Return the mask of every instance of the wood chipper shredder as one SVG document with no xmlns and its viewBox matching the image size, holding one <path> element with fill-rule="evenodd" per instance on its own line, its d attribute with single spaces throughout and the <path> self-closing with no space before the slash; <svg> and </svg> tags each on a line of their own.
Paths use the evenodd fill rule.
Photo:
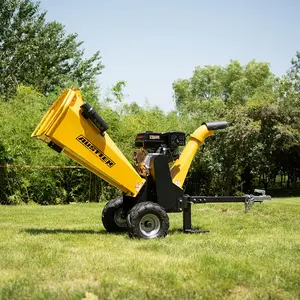
<svg viewBox="0 0 300 300">
<path fill-rule="evenodd" d="M 200 145 L 204 143 L 205 138 L 213 134 L 217 130 L 227 127 L 227 122 L 223 121 L 208 122 L 203 124 L 191 134 L 186 144 L 186 133 L 176 131 L 161 133 L 149 131 L 137 134 L 134 145 L 139 148 L 135 154 L 134 165 L 130 163 L 109 136 L 107 132 L 108 126 L 105 122 L 89 104 L 83 102 L 80 91 L 69 89 L 60 95 L 42 119 L 31 136 L 36 137 L 58 152 L 62 152 L 101 178 L 122 191 L 123 195 L 107 203 L 102 212 L 102 221 L 105 228 L 108 232 L 128 231 L 130 236 L 147 239 L 165 236 L 168 232 L 169 224 L 168 213 L 183 212 L 183 233 L 204 232 L 204 230 L 192 229 L 191 214 L 191 205 L 195 203 L 240 202 L 245 203 L 245 208 L 249 209 L 254 202 L 261 202 L 270 197 L 265 195 L 245 195 L 241 197 L 226 196 L 221 197 L 207 196 L 190 196 L 184 194 L 183 185 L 192 161 Z M 179 146 L 185 146 L 181 154 L 179 151 Z"/>
</svg>

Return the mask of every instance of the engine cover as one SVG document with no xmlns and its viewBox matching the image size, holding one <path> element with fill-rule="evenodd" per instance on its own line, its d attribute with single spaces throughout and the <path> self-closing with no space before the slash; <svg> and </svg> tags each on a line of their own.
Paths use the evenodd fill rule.
<svg viewBox="0 0 300 300">
<path fill-rule="evenodd" d="M 184 146 L 186 143 L 186 136 L 184 132 L 172 131 L 163 133 L 159 133 L 150 131 L 145 131 L 147 132 L 137 134 L 135 141 L 135 145 L 136 147 L 140 147 L 154 151 L 156 151 L 160 146 L 172 149 L 178 148 L 176 147 L 180 146 Z"/>
</svg>

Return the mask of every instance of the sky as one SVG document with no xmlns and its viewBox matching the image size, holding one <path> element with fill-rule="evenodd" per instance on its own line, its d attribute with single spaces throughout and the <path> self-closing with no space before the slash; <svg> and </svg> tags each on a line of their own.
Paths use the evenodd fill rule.
<svg viewBox="0 0 300 300">
<path fill-rule="evenodd" d="M 126 81 L 125 98 L 126 103 L 136 102 L 141 106 L 145 105 L 158 106 L 166 112 L 174 109 L 174 105 L 172 84 L 175 80 L 190 78 L 196 66 L 215 65 L 226 66 L 232 59 L 237 60 L 244 65 L 253 59 L 270 63 L 271 71 L 278 76 L 284 75 L 291 65 L 291 60 L 300 49 L 300 41 L 299 37 L 300 27 L 300 0 L 254 0 L 250 1 L 242 0 L 184 0 L 147 0 L 41 0 L 40 8 L 47 11 L 46 21 L 57 21 L 64 24 L 67 33 L 78 33 L 78 39 L 84 42 L 85 53 L 88 58 L 99 49 L 105 67 L 98 79 L 103 94 L 111 87 L 119 81 Z"/>
</svg>

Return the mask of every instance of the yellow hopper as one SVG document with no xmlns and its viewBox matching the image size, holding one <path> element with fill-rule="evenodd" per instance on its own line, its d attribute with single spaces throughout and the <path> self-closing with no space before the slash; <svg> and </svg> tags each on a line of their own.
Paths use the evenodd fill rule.
<svg viewBox="0 0 300 300">
<path fill-rule="evenodd" d="M 136 196 L 144 184 L 145 179 L 141 178 L 123 154 L 111 139 L 108 134 L 103 132 L 108 128 L 105 123 L 95 112 L 91 107 L 84 105 L 80 91 L 69 89 L 62 93 L 59 98 L 55 101 L 31 135 L 45 142 L 51 147 L 59 152 L 62 152 L 114 186 L 118 188 L 128 195 L 132 196 Z"/>
</svg>

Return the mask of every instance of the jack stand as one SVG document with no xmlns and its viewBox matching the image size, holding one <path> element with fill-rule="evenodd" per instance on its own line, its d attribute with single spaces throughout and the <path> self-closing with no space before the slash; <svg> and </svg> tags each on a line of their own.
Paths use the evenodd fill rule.
<svg viewBox="0 0 300 300">
<path fill-rule="evenodd" d="M 191 211 L 191 206 L 193 202 L 191 201 L 189 196 L 183 196 L 183 232 L 186 233 L 206 233 L 210 231 L 208 230 L 194 229 L 192 228 Z"/>
</svg>

